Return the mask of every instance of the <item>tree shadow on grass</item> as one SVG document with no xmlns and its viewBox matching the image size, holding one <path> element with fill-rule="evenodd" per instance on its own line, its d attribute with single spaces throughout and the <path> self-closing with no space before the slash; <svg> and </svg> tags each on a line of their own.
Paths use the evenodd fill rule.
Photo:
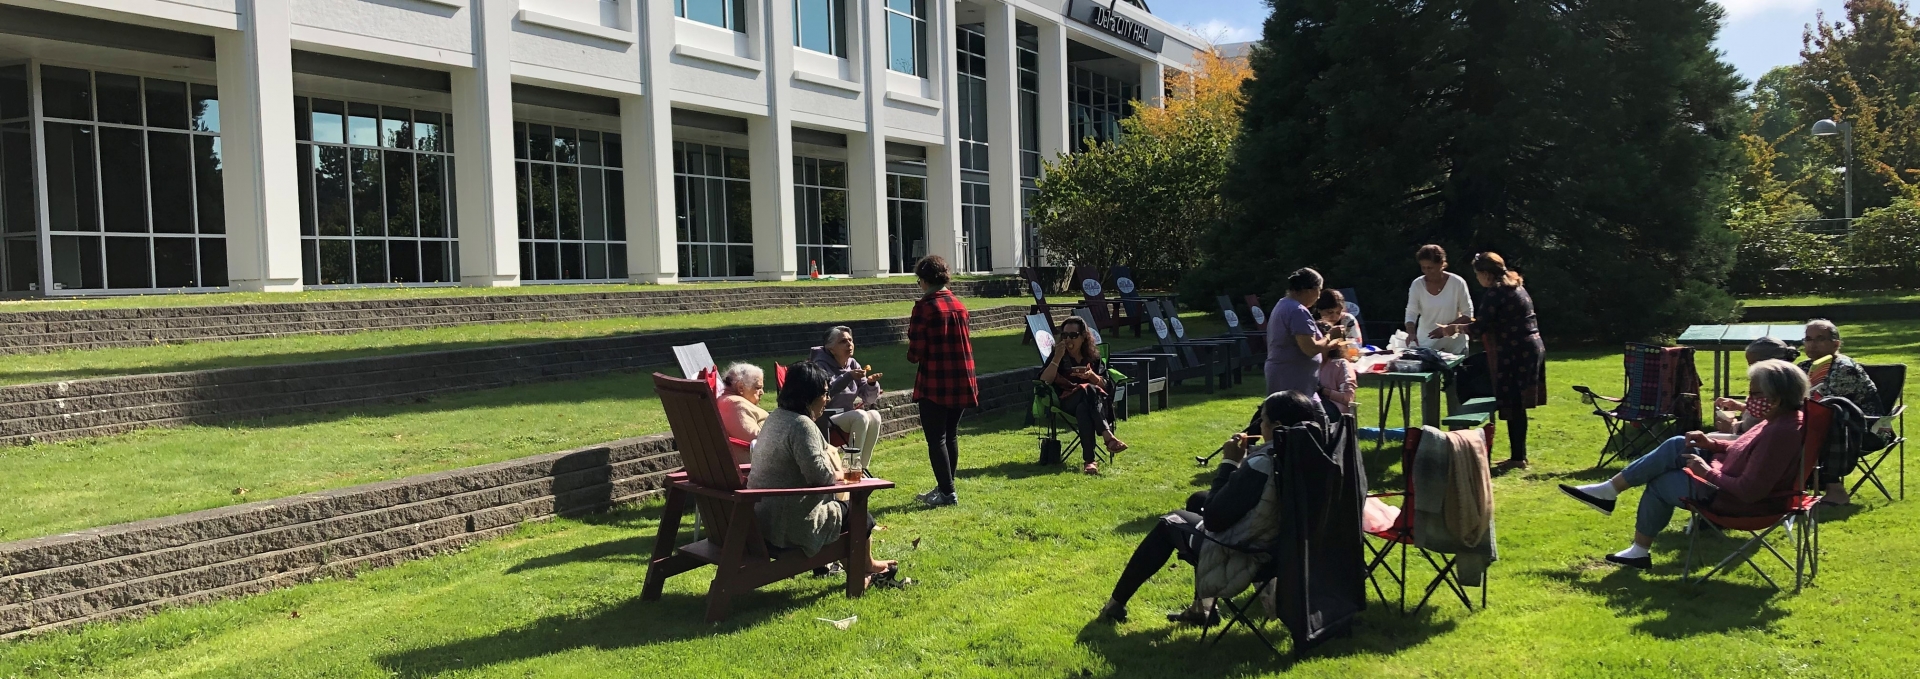
<svg viewBox="0 0 1920 679">
<path fill-rule="evenodd" d="M 1362 613 L 1347 637 L 1331 639 L 1303 653 L 1294 653 L 1287 628 L 1257 612 L 1254 619 L 1263 633 L 1283 655 L 1277 657 L 1249 631 L 1237 628 L 1216 644 L 1217 627 L 1202 641 L 1188 628 L 1157 624 L 1148 629 L 1124 632 L 1109 622 L 1096 619 L 1083 627 L 1076 640 L 1096 652 L 1113 666 L 1116 677 L 1179 676 L 1183 678 L 1268 676 L 1286 672 L 1302 661 L 1365 655 L 1393 655 L 1453 630 L 1458 624 L 1452 620 L 1435 620 L 1431 607 L 1419 615 L 1404 616 L 1370 601 L 1369 610 Z"/>
<path fill-rule="evenodd" d="M 1663 639 L 1675 640 L 1706 634 L 1720 634 L 1736 630 L 1765 629 L 1788 613 L 1776 605 L 1778 591 L 1764 585 L 1726 580 L 1724 575 L 1702 583 L 1689 584 L 1676 577 L 1650 577 L 1624 568 L 1616 569 L 1597 580 L 1581 578 L 1581 569 L 1535 569 L 1534 574 L 1607 599 L 1609 607 L 1621 615 L 1644 617 L 1633 626 L 1638 631 Z M 1708 540 L 1705 553 L 1710 559 L 1722 557 L 1739 543 L 1729 540 Z M 1677 570 L 1669 566 L 1656 566 L 1661 573 Z M 1755 559 L 1771 559 L 1763 550 Z M 1777 569 L 1769 574 L 1778 580 L 1782 575 Z M 1741 565 L 1740 569 L 1751 575 L 1751 566 Z"/>
<path fill-rule="evenodd" d="M 1064 463 L 1056 465 L 1043 465 L 1036 462 L 1015 460 L 1003 462 L 985 467 L 962 468 L 956 472 L 956 477 L 961 479 L 985 477 L 997 477 L 1012 480 L 1017 480 L 1039 476 L 1048 476 L 1075 473 L 1079 473 L 1079 470 Z"/>
</svg>

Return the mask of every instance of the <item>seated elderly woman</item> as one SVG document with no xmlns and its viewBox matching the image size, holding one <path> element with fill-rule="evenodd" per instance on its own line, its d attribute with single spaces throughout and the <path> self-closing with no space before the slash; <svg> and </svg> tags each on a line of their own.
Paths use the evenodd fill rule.
<svg viewBox="0 0 1920 679">
<path fill-rule="evenodd" d="M 729 366 L 720 379 L 724 394 L 718 406 L 725 435 L 729 436 L 729 449 L 736 465 L 751 462 L 750 446 L 757 437 L 769 414 L 759 406 L 764 390 L 764 371 L 759 367 L 749 363 L 739 362 Z M 749 445 L 742 445 L 734 441 L 744 442 Z"/>
<path fill-rule="evenodd" d="M 855 467 L 864 470 L 882 431 L 882 416 L 876 408 L 881 392 L 878 373 L 871 373 L 854 358 L 855 344 L 851 329 L 846 326 L 836 326 L 828 331 L 825 344 L 812 350 L 810 361 L 827 372 L 829 400 L 826 407 L 840 411 L 831 418 L 830 423 L 849 434 L 848 443 L 860 453 Z"/>
<path fill-rule="evenodd" d="M 1199 533 L 1223 534 L 1245 521 L 1272 521 L 1277 512 L 1259 510 L 1274 464 L 1271 456 L 1275 433 L 1303 423 L 1324 422 L 1325 410 L 1306 395 L 1290 391 L 1270 394 L 1260 407 L 1258 438 L 1235 432 L 1223 448 L 1223 461 L 1216 470 L 1210 490 L 1196 492 L 1188 499 L 1186 511 L 1175 511 L 1160 518 L 1133 553 L 1099 616 L 1117 622 L 1126 622 L 1128 601 L 1152 575 L 1163 570 L 1169 557 L 1177 554 L 1182 561 L 1196 565 L 1195 578 L 1206 577 L 1199 568 L 1203 537 Z M 1167 616 L 1171 622 L 1212 626 L 1220 617 L 1211 600 L 1198 599 L 1187 609 Z M 1247 526 L 1254 533 L 1262 532 L 1259 526 Z"/>
<path fill-rule="evenodd" d="M 1750 394 L 1773 404 L 1765 419 L 1733 440 L 1715 440 L 1697 431 L 1669 439 L 1607 481 L 1580 486 L 1560 485 L 1562 492 L 1606 516 L 1613 512 L 1619 493 L 1636 486 L 1645 486 L 1639 502 L 1634 536 L 1628 548 L 1605 557 L 1610 562 L 1643 570 L 1651 568 L 1649 548 L 1655 535 L 1667 526 L 1674 510 L 1687 498 L 1717 513 L 1730 516 L 1755 516 L 1784 511 L 1790 498 L 1800 489 L 1802 466 L 1802 406 L 1809 392 L 1808 378 L 1797 366 L 1781 360 L 1764 360 L 1749 366 Z M 1694 481 L 1682 470 L 1691 470 L 1707 483 Z"/>
<path fill-rule="evenodd" d="M 1751 397 L 1744 399 L 1722 397 L 1715 400 L 1715 432 L 1709 437 L 1730 439 L 1734 438 L 1761 422 L 1772 408 L 1772 404 L 1763 398 Z M 1798 351 L 1782 341 L 1772 337 L 1762 337 L 1749 344 L 1745 350 L 1746 363 L 1750 366 L 1763 360 L 1781 360 L 1791 362 L 1798 357 Z"/>
<path fill-rule="evenodd" d="M 798 362 L 789 367 L 777 399 L 777 409 L 769 414 L 754 448 L 747 487 L 751 489 L 816 488 L 838 485 L 844 478 L 840 452 L 827 444 L 815 422 L 822 414 L 828 399 L 826 373 L 812 362 Z M 841 534 L 849 509 L 847 502 L 827 493 L 766 498 L 755 505 L 756 518 L 768 543 L 779 548 L 798 548 L 810 557 Z M 897 584 L 897 562 L 872 559 L 870 554 L 858 557 L 870 560 L 869 584 L 883 587 Z M 853 529 L 871 531 L 875 523 L 869 513 L 867 526 Z"/>
</svg>

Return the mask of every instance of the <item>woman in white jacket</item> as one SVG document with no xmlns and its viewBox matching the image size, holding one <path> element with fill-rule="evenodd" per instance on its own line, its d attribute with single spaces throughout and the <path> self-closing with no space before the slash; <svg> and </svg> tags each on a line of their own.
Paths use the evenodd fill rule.
<svg viewBox="0 0 1920 679">
<path fill-rule="evenodd" d="M 1428 337 L 1434 328 L 1469 321 L 1473 314 L 1473 304 L 1464 278 L 1447 271 L 1447 254 L 1440 245 L 1429 244 L 1421 247 L 1416 256 L 1422 275 L 1410 284 L 1404 327 L 1409 335 L 1409 341 L 1423 347 L 1458 355 L 1467 354 L 1468 340 L 1465 334 L 1450 334 L 1437 339 Z"/>
</svg>

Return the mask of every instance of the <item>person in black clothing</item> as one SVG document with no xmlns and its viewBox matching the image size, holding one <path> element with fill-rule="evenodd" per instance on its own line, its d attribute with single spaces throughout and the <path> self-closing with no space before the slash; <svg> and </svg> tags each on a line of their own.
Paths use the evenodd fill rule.
<svg viewBox="0 0 1920 679">
<path fill-rule="evenodd" d="M 1069 317 L 1061 322 L 1058 339 L 1051 356 L 1039 379 L 1053 386 L 1065 411 L 1076 415 L 1078 435 L 1083 455 L 1083 471 L 1088 474 L 1098 474 L 1095 436 L 1103 437 L 1109 451 L 1117 453 L 1125 450 L 1128 446 L 1114 435 L 1109 418 L 1111 394 L 1106 378 L 1106 367 L 1101 360 L 1094 340 L 1081 318 Z"/>
<path fill-rule="evenodd" d="M 1195 492 L 1188 500 L 1186 510 L 1169 513 L 1154 524 L 1134 552 L 1099 615 L 1120 623 L 1127 619 L 1126 605 L 1136 591 L 1155 573 L 1163 569 L 1171 555 L 1195 565 L 1203 538 L 1200 532 L 1221 532 L 1241 521 L 1259 504 L 1274 468 L 1271 455 L 1275 432 L 1307 422 L 1325 422 L 1325 411 L 1306 396 L 1292 390 L 1270 394 L 1261 405 L 1260 437 L 1235 432 L 1224 446 L 1223 461 L 1217 468 L 1209 490 Z M 1193 607 L 1167 616 L 1171 622 L 1210 625 L 1218 623 L 1217 609 L 1197 602 Z"/>
</svg>

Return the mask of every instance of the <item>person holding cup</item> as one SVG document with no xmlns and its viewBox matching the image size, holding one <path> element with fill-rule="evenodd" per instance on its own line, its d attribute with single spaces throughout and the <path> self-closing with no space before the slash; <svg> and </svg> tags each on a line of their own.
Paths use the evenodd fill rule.
<svg viewBox="0 0 1920 679">
<path fill-rule="evenodd" d="M 829 401 L 826 407 L 837 412 L 829 418 L 832 425 L 847 433 L 848 448 L 858 449 L 859 458 L 853 461 L 852 467 L 865 470 L 873 450 L 882 432 L 882 415 L 876 408 L 882 391 L 879 385 L 881 374 L 872 372 L 854 358 L 855 342 L 851 329 L 843 325 L 833 327 L 828 331 L 825 344 L 812 350 L 810 360 L 827 372 Z"/>
<path fill-rule="evenodd" d="M 1109 418 L 1111 394 L 1106 378 L 1106 367 L 1102 361 L 1092 336 L 1080 317 L 1069 317 L 1061 322 L 1057 341 L 1047 364 L 1040 375 L 1040 381 L 1052 385 L 1060 399 L 1062 409 L 1076 415 L 1077 431 L 1083 454 L 1083 473 L 1098 474 L 1095 436 L 1103 438 L 1109 450 L 1116 453 L 1126 450 L 1128 446 L 1114 435 Z"/>
</svg>

